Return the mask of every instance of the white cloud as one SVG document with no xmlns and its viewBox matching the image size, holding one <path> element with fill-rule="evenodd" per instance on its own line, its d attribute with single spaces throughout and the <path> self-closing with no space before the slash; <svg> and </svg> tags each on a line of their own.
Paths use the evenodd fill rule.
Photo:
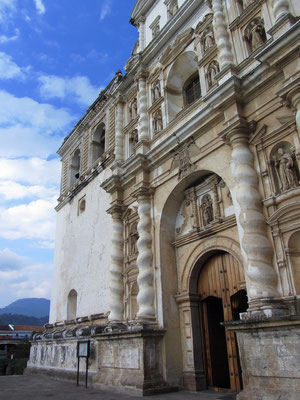
<svg viewBox="0 0 300 400">
<path fill-rule="evenodd" d="M 27 67 L 28 68 L 23 68 L 19 67 L 16 63 L 12 61 L 12 57 L 7 54 L 3 52 L 0 52 L 0 79 L 17 79 L 15 78 L 24 79 L 26 72 L 31 68 Z M 1 36 L 0 38 L 0 43 L 1 41 Z"/>
<path fill-rule="evenodd" d="M 30 239 L 45 240 L 53 240 L 55 232 L 55 213 L 54 208 L 56 204 L 56 197 L 46 199 L 41 199 L 33 201 L 27 204 L 23 204 L 6 208 L 0 206 L 0 237 L 9 240 L 25 239 L 32 240 Z"/>
<path fill-rule="evenodd" d="M 12 36 L 0 35 L 0 43 L 4 44 L 5 43 L 17 40 L 19 38 L 20 34 L 20 33 L 19 29 L 15 29 L 15 34 Z"/>
<path fill-rule="evenodd" d="M 46 9 L 44 5 L 42 0 L 34 0 L 35 5 L 38 13 L 40 14 L 44 14 L 46 11 Z"/>
<path fill-rule="evenodd" d="M 82 105 L 89 106 L 97 97 L 101 89 L 93 86 L 90 82 L 88 78 L 84 76 L 79 76 L 71 78 L 64 78 L 53 75 L 45 75 L 38 78 L 41 84 L 40 88 L 40 92 L 43 97 L 47 99 L 52 98 L 58 98 L 63 99 L 68 98 Z"/>
<path fill-rule="evenodd" d="M 21 199 L 28 198 L 44 198 L 58 195 L 57 194 L 57 187 L 51 186 L 53 187 L 47 187 L 40 185 L 28 185 L 30 186 L 23 185 L 17 182 L 11 181 L 0 181 L 0 200 L 8 201 Z"/>
<path fill-rule="evenodd" d="M 17 254 L 8 249 L 0 250 L 0 307 L 3 307 L 7 305 L 11 302 L 19 298 L 36 297 L 50 298 L 52 265 L 49 263 L 34 263 L 30 259 Z"/>
<path fill-rule="evenodd" d="M 4 158 L 0 158 L 0 183 L 2 179 L 2 183 L 9 181 L 21 182 L 28 185 L 36 185 L 36 188 L 48 186 L 58 185 L 60 177 L 60 172 L 61 164 L 58 158 L 50 161 L 34 157 L 32 158 L 8 159 Z"/>
<path fill-rule="evenodd" d="M 0 91 L 0 129 L 1 153 L 6 155 L 6 158 L 22 157 L 25 153 L 27 157 L 35 156 L 46 158 L 57 150 L 61 143 L 62 137 L 68 134 L 73 124 L 78 119 L 67 110 L 56 108 L 49 104 L 41 104 L 32 99 L 27 97 L 19 98 L 5 91 Z"/>
<path fill-rule="evenodd" d="M 0 0 L 0 23 L 8 22 L 7 21 L 7 20 L 12 14 L 15 10 L 16 8 L 17 0 Z"/>
<path fill-rule="evenodd" d="M 0 271 L 5 271 L 18 270 L 22 268 L 26 264 L 27 264 L 28 260 L 26 257 L 20 256 L 13 252 L 7 248 L 0 250 Z"/>
<path fill-rule="evenodd" d="M 105 17 L 109 15 L 111 13 L 112 5 L 112 0 L 104 0 L 104 2 L 100 11 L 100 21 L 103 21 Z"/>
</svg>

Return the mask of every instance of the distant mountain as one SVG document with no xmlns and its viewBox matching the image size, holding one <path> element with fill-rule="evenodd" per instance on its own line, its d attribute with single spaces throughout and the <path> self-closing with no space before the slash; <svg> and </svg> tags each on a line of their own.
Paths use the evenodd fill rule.
<svg viewBox="0 0 300 400">
<path fill-rule="evenodd" d="M 22 315 L 39 318 L 49 316 L 50 302 L 48 299 L 40 298 L 27 298 L 23 299 L 20 299 L 14 302 L 3 308 L 0 308 L 0 315 L 7 314 L 15 314 Z"/>
<path fill-rule="evenodd" d="M 49 319 L 49 317 L 47 316 L 39 318 L 31 317 L 23 315 L 13 314 L 4 314 L 0 315 L 0 325 L 6 325 L 10 324 L 15 325 L 21 325 L 38 326 L 42 326 L 47 323 L 48 323 Z"/>
</svg>

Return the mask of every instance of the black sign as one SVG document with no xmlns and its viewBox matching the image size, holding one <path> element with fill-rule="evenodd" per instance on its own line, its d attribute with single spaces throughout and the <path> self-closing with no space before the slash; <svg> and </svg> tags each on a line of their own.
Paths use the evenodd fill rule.
<svg viewBox="0 0 300 400">
<path fill-rule="evenodd" d="M 79 341 L 77 344 L 77 356 L 78 358 L 82 357 L 85 358 L 89 358 L 90 354 L 90 342 L 89 340 L 87 341 Z"/>
</svg>

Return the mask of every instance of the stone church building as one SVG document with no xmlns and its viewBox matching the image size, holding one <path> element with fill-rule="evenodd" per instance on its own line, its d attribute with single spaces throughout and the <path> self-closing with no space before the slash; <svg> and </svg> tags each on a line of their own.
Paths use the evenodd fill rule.
<svg viewBox="0 0 300 400">
<path fill-rule="evenodd" d="M 57 225 L 53 290 L 50 320 L 43 334 L 35 335 L 27 370 L 72 379 L 76 378 L 78 341 L 90 340 L 89 378 L 92 384 L 99 387 L 124 388 L 143 395 L 180 388 L 198 392 L 210 387 L 216 390 L 238 392 L 238 400 L 297 400 L 300 392 L 300 20 L 300 0 L 137 0 L 131 14 L 131 23 L 138 29 L 139 37 L 125 66 L 125 74 L 119 71 L 66 138 L 58 151 L 62 161 L 61 191 L 57 207 Z"/>
</svg>

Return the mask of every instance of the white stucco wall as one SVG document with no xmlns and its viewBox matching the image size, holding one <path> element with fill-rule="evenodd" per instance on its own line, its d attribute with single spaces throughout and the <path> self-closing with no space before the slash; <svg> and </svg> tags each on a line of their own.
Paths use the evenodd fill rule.
<svg viewBox="0 0 300 400">
<path fill-rule="evenodd" d="M 100 184 L 103 179 L 102 173 L 89 184 L 58 212 L 57 217 L 56 243 L 54 260 L 53 287 L 50 315 L 50 323 L 67 319 L 67 300 L 70 290 L 75 289 L 77 293 L 77 310 L 76 317 L 80 317 L 109 311 L 108 303 L 109 299 L 109 272 L 111 243 L 111 217 L 105 212 L 109 207 L 110 196 L 100 188 Z M 78 201 L 85 195 L 87 209 L 82 213 L 78 214 Z"/>
</svg>

